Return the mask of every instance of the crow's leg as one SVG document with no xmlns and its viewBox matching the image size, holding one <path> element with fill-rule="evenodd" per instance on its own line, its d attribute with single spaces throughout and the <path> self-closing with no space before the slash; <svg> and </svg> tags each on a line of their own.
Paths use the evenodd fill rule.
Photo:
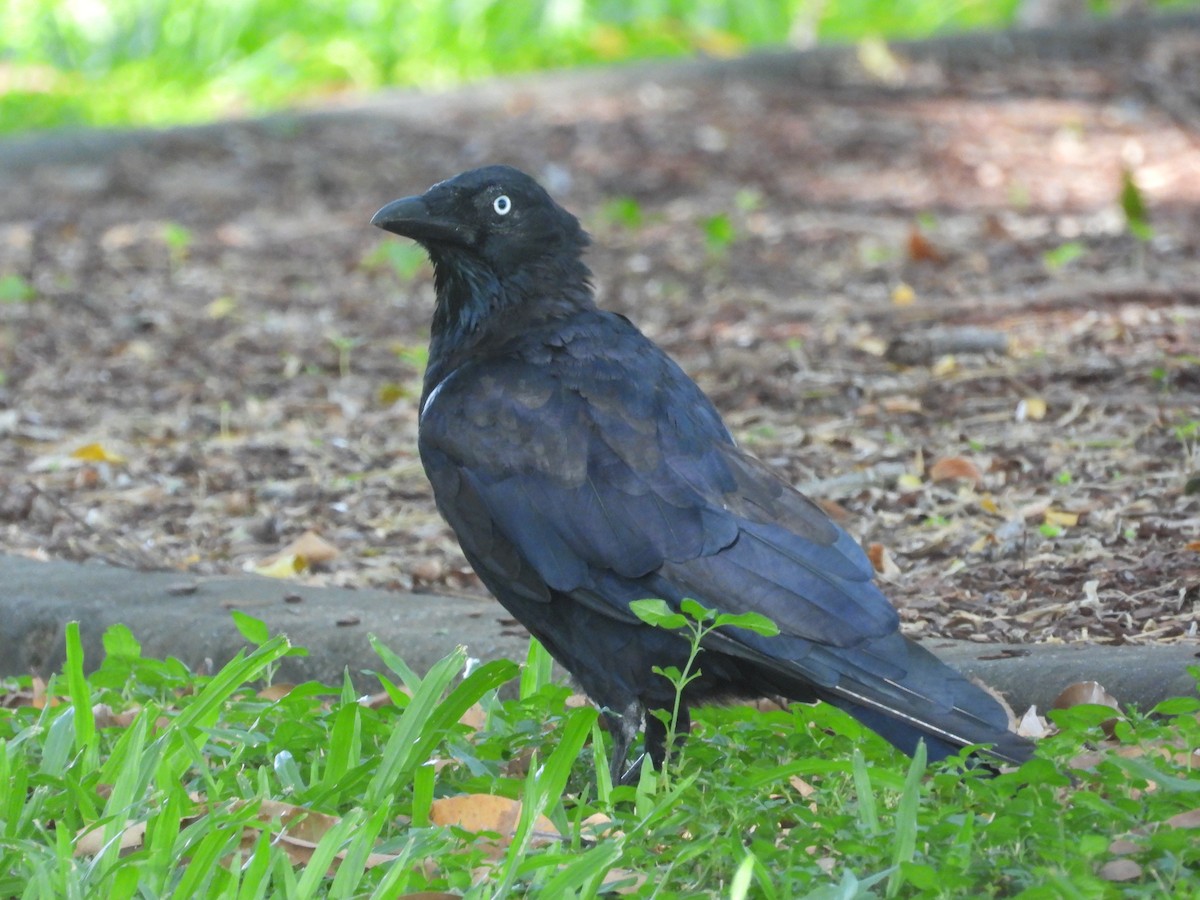
<svg viewBox="0 0 1200 900">
<path fill-rule="evenodd" d="M 606 708 L 602 712 L 612 738 L 612 748 L 610 760 L 610 778 L 614 785 L 630 784 L 637 781 L 642 756 L 640 754 L 629 769 L 625 768 L 631 746 L 637 735 L 642 718 L 640 706 L 636 702 L 628 705 L 622 712 L 618 713 Z"/>
<path fill-rule="evenodd" d="M 667 725 L 652 712 L 648 712 L 645 717 L 645 743 L 646 751 L 656 769 L 661 769 L 666 758 Z M 686 703 L 681 703 L 675 731 L 675 750 L 681 748 L 691 730 L 690 711 Z"/>
</svg>

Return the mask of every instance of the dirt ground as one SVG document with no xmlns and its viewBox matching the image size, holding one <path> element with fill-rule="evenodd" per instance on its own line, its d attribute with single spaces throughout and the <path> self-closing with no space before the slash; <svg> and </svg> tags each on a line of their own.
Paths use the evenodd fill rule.
<svg viewBox="0 0 1200 900">
<path fill-rule="evenodd" d="M 474 165 L 508 161 L 534 174 L 587 225 L 600 303 L 626 314 L 665 346 L 716 400 L 740 440 L 812 493 L 872 550 L 910 632 L 981 640 L 1155 642 L 1197 638 L 1200 584 L 1200 25 L 938 43 L 721 62 L 705 61 L 496 83 L 435 96 L 392 95 L 269 119 L 93 142 L 63 153 L 60 140 L 0 148 L 0 356 L 0 543 L 9 552 L 216 573 L 255 569 L 310 529 L 324 539 L 300 581 L 482 594 L 435 509 L 415 452 L 417 398 L 432 298 L 431 271 L 405 244 L 367 225 L 379 205 Z M 1132 235 L 1121 203 L 1123 172 L 1131 175 L 1148 211 L 1149 235 Z"/>
</svg>

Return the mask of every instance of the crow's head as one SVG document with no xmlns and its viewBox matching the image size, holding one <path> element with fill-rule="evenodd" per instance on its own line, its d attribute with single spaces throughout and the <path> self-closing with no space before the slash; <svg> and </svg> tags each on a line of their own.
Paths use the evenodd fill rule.
<svg viewBox="0 0 1200 900">
<path fill-rule="evenodd" d="M 577 259 L 588 240 L 577 219 L 553 201 L 546 191 L 529 176 L 510 166 L 495 165 L 471 170 L 432 186 L 424 194 L 395 200 L 376 212 L 371 224 L 422 244 L 436 264 L 470 258 L 471 263 L 482 263 L 502 280 L 527 265 L 545 259 Z"/>
</svg>

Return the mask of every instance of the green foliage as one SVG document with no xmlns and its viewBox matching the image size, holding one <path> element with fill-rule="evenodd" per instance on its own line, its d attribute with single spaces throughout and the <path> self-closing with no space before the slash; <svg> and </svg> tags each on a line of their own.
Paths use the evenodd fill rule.
<svg viewBox="0 0 1200 900">
<path fill-rule="evenodd" d="M 1063 268 L 1086 253 L 1086 248 L 1081 242 L 1071 241 L 1062 244 L 1052 250 L 1046 251 L 1043 255 L 1043 261 L 1047 268 L 1053 271 Z"/>
<path fill-rule="evenodd" d="M 89 677 L 77 626 L 67 628 L 65 671 L 51 680 L 43 708 L 11 702 L 31 679 L 7 679 L 0 714 L 0 897 L 392 897 L 421 890 L 470 896 L 594 897 L 618 881 L 639 898 L 760 897 L 1192 896 L 1200 867 L 1200 846 L 1189 823 L 1200 794 L 1186 751 L 1200 744 L 1200 699 L 1168 699 L 1146 715 L 1131 712 L 1117 723 L 1118 750 L 1080 751 L 1102 740 L 1112 709 L 1082 706 L 1052 714 L 1060 733 L 1041 742 L 1037 757 L 1017 771 L 994 777 L 953 760 L 927 767 L 920 754 L 910 762 L 836 708 L 820 706 L 765 713 L 742 707 L 703 709 L 674 782 L 667 790 L 647 769 L 637 787 L 593 786 L 591 767 L 604 750 L 595 709 L 567 707 L 568 690 L 549 681 L 545 650 L 531 646 L 520 698 L 501 702 L 494 689 L 517 672 L 510 662 L 485 663 L 463 677 L 465 654 L 458 650 L 421 677 L 381 645 L 379 683 L 395 689 L 396 704 L 378 708 L 360 703 L 353 686 L 298 685 L 277 700 L 258 693 L 257 686 L 292 648 L 248 616 L 236 621 L 253 646 L 211 676 L 197 676 L 177 661 L 146 659 L 130 630 L 119 626 L 105 634 L 106 659 Z M 488 858 L 470 833 L 430 824 L 434 801 L 466 792 L 522 799 L 517 825 L 484 879 L 473 874 Z M 282 824 L 259 821 L 258 810 L 278 801 L 337 818 L 312 844 L 306 865 L 288 856 Z M 652 620 L 698 632 L 720 626 L 771 628 L 760 621 L 722 617 L 691 602 L 676 610 L 654 603 L 638 607 Z M 1131 881 L 1114 884 L 1103 873 L 1118 838 L 1135 849 L 1118 851 L 1141 868 Z M 486 724 L 473 732 L 458 722 L 462 711 L 477 701 L 486 709 Z M 539 816 L 550 818 L 564 839 L 545 842 L 535 833 Z M 121 848 L 130 824 L 143 830 L 136 848 Z M 509 771 L 509 761 L 532 753 L 527 770 Z M 599 813 L 612 827 L 594 831 L 584 822 Z M 368 868 L 372 853 L 388 860 Z"/>
<path fill-rule="evenodd" d="M 391 240 L 379 241 L 372 250 L 363 257 L 362 264 L 364 269 L 371 272 L 390 270 L 400 281 L 410 281 L 425 267 L 428 258 L 424 250 L 416 244 Z"/>
<path fill-rule="evenodd" d="M 678 721 L 684 692 L 687 686 L 702 674 L 695 664 L 705 637 L 719 628 L 739 628 L 764 636 L 773 636 L 779 633 L 778 627 L 766 617 L 756 613 L 728 614 L 705 608 L 694 599 L 686 598 L 680 604 L 680 612 L 673 611 L 667 603 L 660 599 L 645 599 L 631 602 L 630 609 L 644 622 L 653 626 L 671 630 L 686 630 L 689 641 L 689 655 L 682 672 L 674 667 L 661 668 L 656 666 L 653 671 L 671 681 L 674 688 L 673 710 L 650 710 L 648 714 L 658 716 L 666 726 L 666 749 L 667 755 L 662 774 L 663 791 L 669 791 L 671 784 L 671 754 L 676 745 Z"/>
<path fill-rule="evenodd" d="M 1149 241 L 1153 236 L 1153 230 L 1150 224 L 1148 212 L 1141 192 L 1130 170 L 1122 170 L 1122 185 L 1120 195 L 1120 202 L 1129 232 L 1140 241 Z"/>
<path fill-rule="evenodd" d="M 35 298 L 36 292 L 33 287 L 27 280 L 16 274 L 0 275 L 0 304 L 18 304 L 28 302 Z"/>
<path fill-rule="evenodd" d="M 307 96 L 396 85 L 446 85 L 503 73 L 649 57 L 736 53 L 755 46 L 782 45 L 797 31 L 815 32 L 822 40 L 853 41 L 869 36 L 914 37 L 947 30 L 1002 26 L 1012 21 L 1018 0 L 948 4 L 932 0 L 862 0 L 814 5 L 803 0 L 715 0 L 700 4 L 684 0 L 532 0 L 516 4 L 493 0 L 461 0 L 455 3 L 403 3 L 396 0 L 335 0 L 299 4 L 284 0 L 107 0 L 98 4 L 12 0 L 0 5 L 7 89 L 0 97 L 0 131 L 15 131 L 68 125 L 161 124 L 276 109 Z"/>
<path fill-rule="evenodd" d="M 717 214 L 705 219 L 702 224 L 707 247 L 711 256 L 718 257 L 724 254 L 737 237 L 736 228 L 728 215 L 722 214 Z"/>
<path fill-rule="evenodd" d="M 618 197 L 606 202 L 600 213 L 602 221 L 614 224 L 632 230 L 640 228 L 644 223 L 645 217 L 643 209 L 636 199 L 629 197 Z"/>
</svg>

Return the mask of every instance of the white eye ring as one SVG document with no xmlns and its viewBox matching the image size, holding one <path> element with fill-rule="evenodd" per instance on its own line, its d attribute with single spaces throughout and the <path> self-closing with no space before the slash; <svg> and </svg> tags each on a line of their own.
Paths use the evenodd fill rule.
<svg viewBox="0 0 1200 900">
<path fill-rule="evenodd" d="M 493 201 L 493 208 L 496 214 L 503 216 L 508 214 L 512 208 L 512 203 L 510 199 L 507 195 L 500 195 Z"/>
</svg>

